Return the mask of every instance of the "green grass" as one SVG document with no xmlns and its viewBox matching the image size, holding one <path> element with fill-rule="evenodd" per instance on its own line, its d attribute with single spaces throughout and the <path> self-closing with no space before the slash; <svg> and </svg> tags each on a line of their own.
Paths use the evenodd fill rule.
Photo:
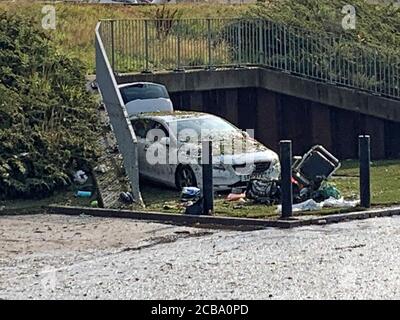
<svg viewBox="0 0 400 320">
<path fill-rule="evenodd" d="M 143 198 L 146 204 L 146 211 L 159 211 L 171 213 L 181 213 L 185 210 L 180 205 L 180 192 L 177 190 L 159 187 L 155 185 L 146 183 L 142 183 L 142 187 L 141 190 Z M 215 194 L 215 206 L 217 215 L 225 216 L 262 218 L 275 216 L 276 206 L 253 205 L 249 205 L 249 203 L 243 204 L 235 202 L 229 202 L 225 200 L 227 194 Z"/>
<path fill-rule="evenodd" d="M 101 19 L 129 19 L 156 18 L 156 9 L 163 7 L 158 5 L 144 6 L 130 6 L 110 5 L 88 4 L 77 4 L 55 3 L 56 13 L 56 29 L 48 31 L 49 37 L 53 40 L 60 46 L 61 50 L 83 61 L 87 65 L 89 73 L 93 73 L 95 64 L 94 33 L 97 22 Z M 169 5 L 165 7 L 171 12 L 178 10 L 178 14 L 174 17 L 189 18 L 224 18 L 240 16 L 248 7 L 248 5 L 198 4 L 182 3 L 184 4 Z M 0 12 L 4 11 L 16 12 L 23 15 L 28 19 L 32 19 L 39 27 L 44 16 L 41 12 L 44 4 L 33 1 L 25 0 L 18 0 L 18 5 L 12 2 L 0 3 Z"/>
<path fill-rule="evenodd" d="M 363 0 L 353 0 L 352 4 L 357 8 L 357 21 L 356 30 L 344 31 L 341 24 L 344 15 L 341 12 L 341 8 L 348 3 L 344 0 L 310 0 L 302 1 L 280 0 L 269 0 L 264 3 L 244 5 L 204 4 L 194 4 L 186 3 L 166 6 L 170 12 L 178 10 L 177 18 L 224 18 L 241 17 L 264 18 L 321 33 L 335 33 L 348 43 L 359 43 L 394 49 L 400 48 L 400 11 L 394 5 L 372 5 Z M 48 31 L 49 36 L 60 46 L 61 50 L 81 59 L 87 65 L 89 74 L 94 72 L 94 32 L 96 24 L 100 19 L 123 19 L 156 18 L 156 9 L 162 6 L 124 6 L 89 4 L 73 4 L 57 3 L 56 8 L 56 30 Z M 6 2 L 0 3 L 0 11 L 5 10 L 19 13 L 34 21 L 39 25 L 43 19 L 42 9 L 44 4 L 33 1 L 19 0 L 17 5 L 12 2 Z M 189 63 L 194 63 L 198 60 L 203 61 L 204 57 L 199 56 L 198 50 L 190 48 L 185 52 L 183 48 L 181 54 L 183 60 L 188 59 Z M 141 65 L 143 60 L 134 58 L 131 63 Z M 226 54 L 224 48 L 220 48 L 220 54 L 223 59 Z M 124 66 L 125 62 L 121 60 L 120 65 Z M 166 55 L 170 54 L 171 50 L 167 50 Z M 175 63 L 174 55 L 171 60 Z"/>
<path fill-rule="evenodd" d="M 386 161 L 377 161 L 372 163 L 371 168 L 371 178 L 372 200 L 373 206 L 386 206 L 400 203 L 400 160 L 390 160 Z M 215 214 L 222 216 L 244 217 L 255 218 L 277 218 L 276 210 L 276 206 L 254 205 L 249 201 L 247 203 L 229 202 L 225 200 L 227 194 L 216 194 L 215 199 Z M 142 184 L 142 194 L 147 207 L 146 211 L 159 211 L 171 213 L 181 213 L 184 209 L 179 206 L 180 193 L 176 190 L 163 188 L 148 184 Z M 334 184 L 341 192 L 345 199 L 357 199 L 359 194 L 359 186 L 358 161 L 344 161 L 341 168 L 330 182 Z M 348 209 L 325 209 L 320 212 L 313 212 L 314 215 L 325 215 L 344 212 L 348 212 Z"/>
<path fill-rule="evenodd" d="M 387 160 L 385 161 L 374 161 L 371 166 L 371 183 L 372 203 L 375 205 L 388 205 L 398 203 L 400 203 L 400 160 Z M 359 194 L 359 183 L 358 162 L 354 161 L 345 161 L 338 173 L 339 177 L 334 178 L 333 181 L 346 197 L 353 198 Z"/>
<path fill-rule="evenodd" d="M 19 214 L 31 214 L 39 212 L 43 212 L 43 208 L 50 205 L 74 206 L 81 207 L 89 207 L 91 201 L 96 200 L 95 196 L 89 199 L 83 198 L 79 198 L 75 197 L 75 193 L 71 190 L 67 190 L 62 192 L 57 192 L 52 196 L 47 198 L 41 199 L 14 200 L 0 201 L 0 208 L 4 208 L 0 212 L 0 216 L 5 212 L 9 213 L 11 212 L 15 212 Z"/>
<path fill-rule="evenodd" d="M 372 202 L 373 206 L 387 206 L 396 204 L 400 204 L 400 160 L 388 160 L 372 162 L 371 169 Z M 180 192 L 170 188 L 166 188 L 147 183 L 142 183 L 141 191 L 146 205 L 145 211 L 172 213 L 179 214 L 185 210 L 180 206 Z M 225 200 L 227 194 L 215 194 L 215 215 L 222 216 L 275 219 L 279 217 L 276 212 L 276 206 L 254 205 L 249 201 L 245 203 L 229 202 Z M 93 199 L 79 199 L 74 196 L 74 192 L 72 189 L 64 192 L 60 192 L 49 198 L 41 200 L 9 201 L 0 202 L 0 207 L 5 205 L 6 209 L 23 211 L 29 213 L 39 209 L 43 206 L 53 204 L 73 206 L 84 206 L 88 207 Z M 341 168 L 330 182 L 335 184 L 342 194 L 347 199 L 354 199 L 358 198 L 359 187 L 358 166 L 358 161 L 344 161 Z M 311 214 L 321 216 L 358 210 L 361 208 L 351 209 L 325 209 L 319 212 L 312 212 Z M 134 208 L 138 210 L 142 209 L 138 207 Z M 301 215 L 300 212 L 295 215 Z"/>
</svg>

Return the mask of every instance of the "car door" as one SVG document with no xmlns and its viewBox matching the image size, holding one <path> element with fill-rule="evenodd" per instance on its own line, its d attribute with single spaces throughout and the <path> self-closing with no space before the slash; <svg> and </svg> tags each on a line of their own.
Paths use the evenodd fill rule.
<svg viewBox="0 0 400 320">
<path fill-rule="evenodd" d="M 169 152 L 169 145 L 160 143 L 163 137 L 169 138 L 169 133 L 165 126 L 161 122 L 154 120 L 148 120 L 146 128 L 146 143 L 144 147 L 146 161 L 145 165 L 147 175 L 151 180 L 160 182 L 172 186 L 175 182 L 175 173 L 171 167 L 168 156 Z"/>
<path fill-rule="evenodd" d="M 146 158 L 146 151 L 148 147 L 148 142 L 146 141 L 147 129 L 147 121 L 144 119 L 137 119 L 132 121 L 132 125 L 135 132 L 138 143 L 138 152 L 139 158 L 138 156 L 139 170 L 141 176 L 148 178 L 150 175 L 150 168 L 147 163 Z"/>
</svg>

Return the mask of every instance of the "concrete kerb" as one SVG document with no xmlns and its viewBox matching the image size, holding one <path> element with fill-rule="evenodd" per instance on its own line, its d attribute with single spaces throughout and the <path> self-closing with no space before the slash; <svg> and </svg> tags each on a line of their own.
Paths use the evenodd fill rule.
<svg viewBox="0 0 400 320">
<path fill-rule="evenodd" d="M 54 214 L 78 216 L 84 214 L 89 216 L 111 218 L 119 218 L 149 221 L 177 225 L 189 225 L 195 227 L 220 228 L 224 229 L 245 230 L 252 230 L 270 227 L 279 228 L 294 228 L 303 226 L 328 224 L 379 217 L 384 217 L 400 215 L 400 206 L 387 208 L 382 208 L 363 211 L 329 215 L 307 218 L 299 216 L 285 220 L 272 220 L 245 218 L 210 216 L 201 216 L 177 214 L 172 214 L 157 212 L 147 212 L 123 210 L 62 206 L 52 205 L 45 208 L 48 212 Z"/>
</svg>

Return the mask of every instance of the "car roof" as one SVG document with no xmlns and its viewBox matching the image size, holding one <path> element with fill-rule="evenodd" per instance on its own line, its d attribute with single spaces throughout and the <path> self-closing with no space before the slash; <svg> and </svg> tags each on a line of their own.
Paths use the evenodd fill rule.
<svg viewBox="0 0 400 320">
<path fill-rule="evenodd" d="M 164 85 L 158 83 L 148 82 L 134 82 L 130 83 L 127 83 L 118 85 L 118 87 L 119 89 L 135 85 L 142 84 L 158 86 L 165 87 Z"/>
<path fill-rule="evenodd" d="M 131 120 L 138 119 L 151 119 L 158 120 L 164 122 L 171 122 L 182 119 L 186 119 L 204 117 L 212 117 L 213 115 L 205 113 L 200 112 L 188 111 L 174 111 L 172 112 L 154 112 L 142 113 L 135 115 L 131 118 Z"/>
</svg>

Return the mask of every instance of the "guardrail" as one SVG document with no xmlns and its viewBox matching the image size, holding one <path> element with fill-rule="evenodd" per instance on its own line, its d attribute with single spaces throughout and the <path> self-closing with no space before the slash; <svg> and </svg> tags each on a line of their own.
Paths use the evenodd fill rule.
<svg viewBox="0 0 400 320">
<path fill-rule="evenodd" d="M 174 20 L 170 19 L 158 20 L 144 19 L 140 20 L 101 20 L 100 33 L 114 72 L 149 72 L 163 70 L 179 70 L 200 68 L 235 67 L 254 65 L 271 68 L 320 81 L 328 82 L 395 98 L 400 98 L 400 58 L 398 52 L 387 52 L 378 47 L 373 47 L 347 41 L 338 36 L 317 34 L 310 31 L 280 24 L 268 20 L 254 19 L 188 19 Z"/>
</svg>

